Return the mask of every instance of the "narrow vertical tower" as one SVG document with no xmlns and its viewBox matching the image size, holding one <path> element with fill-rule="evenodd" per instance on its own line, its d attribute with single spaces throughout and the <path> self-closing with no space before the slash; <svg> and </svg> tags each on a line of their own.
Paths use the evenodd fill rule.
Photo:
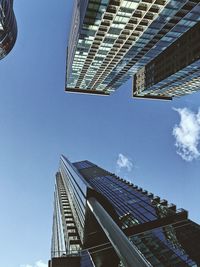
<svg viewBox="0 0 200 267">
<path fill-rule="evenodd" d="M 60 173 L 56 173 L 56 185 L 54 209 L 55 209 L 54 217 L 53 230 L 54 231 L 53 238 L 54 239 L 52 243 L 53 247 L 52 248 L 52 257 L 60 257 L 69 254 L 77 253 L 81 247 L 81 241 L 79 235 L 73 215 L 71 206 L 70 205 L 67 192 L 61 175 Z"/>
<path fill-rule="evenodd" d="M 88 161 L 72 163 L 62 155 L 59 170 L 56 176 L 53 228 L 51 259 L 49 262 L 49 267 L 90 267 L 94 266 L 101 267 L 123 267 L 167 266 L 182 267 L 191 266 L 195 267 L 200 265 L 200 226 L 188 219 L 188 212 L 182 209 L 177 210 L 175 204 L 168 204 L 167 200 L 163 200 L 149 192 L 107 171 Z"/>
</svg>

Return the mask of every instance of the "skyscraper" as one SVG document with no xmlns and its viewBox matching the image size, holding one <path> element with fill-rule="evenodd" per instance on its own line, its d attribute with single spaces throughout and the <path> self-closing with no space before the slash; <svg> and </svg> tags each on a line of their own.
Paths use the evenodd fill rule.
<svg viewBox="0 0 200 267">
<path fill-rule="evenodd" d="M 0 0 L 0 59 L 4 58 L 12 49 L 15 43 L 17 35 L 17 26 L 15 16 L 13 10 L 13 0 Z"/>
<path fill-rule="evenodd" d="M 167 200 L 163 200 L 149 192 L 109 172 L 86 160 L 80 162 L 72 163 L 62 155 L 60 162 L 60 166 L 56 176 L 52 242 L 51 259 L 49 262 L 49 267 L 90 267 L 94 266 L 115 267 L 127 266 L 129 267 L 152 266 L 158 267 L 167 266 L 179 267 L 200 265 L 200 226 L 188 219 L 188 212 L 182 209 L 177 209 L 174 204 L 168 204 Z"/>
<path fill-rule="evenodd" d="M 108 95 L 115 90 L 135 74 L 185 33 L 200 21 L 200 5 L 199 0 L 128 0 L 122 1 L 118 0 L 74 0 L 74 10 L 71 29 L 68 46 L 67 57 L 66 91 Z"/>
<path fill-rule="evenodd" d="M 158 98 L 167 99 L 193 93 L 194 92 L 200 90 L 200 21 L 197 24 L 185 33 L 165 50 L 162 52 L 154 59 L 144 67 L 139 70 L 137 74 L 135 74 L 134 82 L 133 95 L 137 97 Z"/>
</svg>

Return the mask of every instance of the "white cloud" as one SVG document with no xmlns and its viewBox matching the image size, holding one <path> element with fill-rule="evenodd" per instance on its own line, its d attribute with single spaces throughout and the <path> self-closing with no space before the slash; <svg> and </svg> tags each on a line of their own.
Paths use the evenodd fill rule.
<svg viewBox="0 0 200 267">
<path fill-rule="evenodd" d="M 200 157 L 200 152 L 198 149 L 198 147 L 200 139 L 200 110 L 196 113 L 192 112 L 190 109 L 186 108 L 182 108 L 177 109 L 173 109 L 178 112 L 180 116 L 180 123 L 173 128 L 173 134 L 176 140 L 175 145 L 177 148 L 177 152 L 183 159 L 187 161 L 191 161 Z"/>
<path fill-rule="evenodd" d="M 133 164 L 129 158 L 120 153 L 119 153 L 117 161 L 117 170 L 119 171 L 122 169 L 120 168 L 125 168 L 129 171 L 131 171 L 133 167 Z"/>
<path fill-rule="evenodd" d="M 40 260 L 38 261 L 34 264 L 33 265 L 25 264 L 27 265 L 22 265 L 19 267 L 47 267 L 48 265 Z"/>
</svg>

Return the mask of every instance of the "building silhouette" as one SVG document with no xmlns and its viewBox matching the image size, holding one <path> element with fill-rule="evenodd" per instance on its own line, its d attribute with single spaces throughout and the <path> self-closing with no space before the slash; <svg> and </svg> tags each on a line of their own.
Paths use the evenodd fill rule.
<svg viewBox="0 0 200 267">
<path fill-rule="evenodd" d="M 0 0 L 0 60 L 6 56 L 12 49 L 15 43 L 17 35 L 17 26 L 15 16 L 13 10 L 13 0 Z"/>
<path fill-rule="evenodd" d="M 81 162 L 71 163 L 66 157 L 61 156 L 59 169 L 56 175 L 56 180 L 54 200 L 53 233 L 52 238 L 51 259 L 49 262 L 49 267 L 90 267 L 95 266 L 100 267 L 119 267 L 124 266 L 129 267 L 152 266 L 174 266 L 172 267 L 200 266 L 200 226 L 192 221 L 188 219 L 188 213 L 183 209 L 177 209 L 174 204 L 169 204 L 167 200 L 163 200 L 149 192 L 109 172 L 86 160 Z"/>
<path fill-rule="evenodd" d="M 71 92 L 75 92 L 108 95 L 115 90 L 158 56 L 185 33 L 197 24 L 200 20 L 200 5 L 199 0 L 139 0 L 135 1 L 105 0 L 83 0 L 85 1 L 75 0 L 72 21 L 71 31 L 69 37 L 67 56 L 66 91 Z M 134 90 L 134 96 L 140 97 L 145 95 L 139 93 Z M 160 94 L 158 98 L 170 99 L 170 97 Z"/>
</svg>

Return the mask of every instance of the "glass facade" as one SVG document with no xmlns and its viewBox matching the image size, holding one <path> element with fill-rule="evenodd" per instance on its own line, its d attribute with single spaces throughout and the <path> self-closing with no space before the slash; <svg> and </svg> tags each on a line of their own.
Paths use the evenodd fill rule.
<svg viewBox="0 0 200 267">
<path fill-rule="evenodd" d="M 4 58 L 11 50 L 13 47 L 15 43 L 17 35 L 17 28 L 15 16 L 13 10 L 13 0 L 0 0 L 0 59 Z"/>
<path fill-rule="evenodd" d="M 93 93 L 109 94 L 114 91 L 144 66 L 179 38 L 184 33 L 196 24 L 200 19 L 200 5 L 198 0 L 134 0 L 121 1 L 117 0 L 112 1 L 106 0 L 90 0 L 82 2 L 81 10 L 77 0 L 75 6 L 76 20 L 72 19 L 72 26 L 69 41 L 66 82 L 66 91 L 74 92 Z M 76 34 L 76 38 L 72 37 Z"/>
<path fill-rule="evenodd" d="M 158 56 L 149 63 L 144 67 L 138 71 L 134 78 L 134 84 L 133 93 L 135 96 L 146 97 L 168 97 L 172 98 L 175 97 L 179 97 L 183 95 L 190 94 L 199 90 L 200 86 L 200 37 L 199 33 L 200 29 L 200 21 L 196 25 L 185 33 L 176 41 Z"/>
<path fill-rule="evenodd" d="M 121 259 L 114 255 L 114 249 L 110 243 L 102 229 L 100 221 L 97 222 L 92 215 L 94 211 L 88 208 L 87 204 L 91 197 L 96 199 L 102 206 L 105 211 L 111 216 L 113 221 L 117 224 L 118 229 L 124 233 L 146 261 L 148 266 L 153 266 L 160 267 L 169 266 L 178 267 L 191 266 L 195 267 L 200 265 L 200 226 L 189 220 L 187 211 L 181 209 L 177 209 L 174 204 L 170 204 L 165 200 L 115 175 L 107 171 L 88 161 L 77 162 L 72 164 L 62 155 L 59 171 L 56 182 L 55 204 L 52 246 L 55 250 L 55 243 L 58 250 L 63 248 L 63 242 L 65 245 L 72 241 L 70 238 L 72 232 L 77 246 L 76 253 L 81 259 L 78 267 L 100 266 L 100 262 L 113 259 L 112 267 L 118 267 L 123 266 Z M 68 210 L 71 213 L 69 221 L 67 220 L 66 211 L 62 212 L 63 203 L 67 198 Z M 64 257 L 73 253 L 66 247 Z M 52 257 L 61 257 L 59 253 L 54 253 Z M 69 223 L 74 225 L 70 228 L 65 225 Z M 61 231 L 64 237 L 59 237 Z"/>
</svg>

